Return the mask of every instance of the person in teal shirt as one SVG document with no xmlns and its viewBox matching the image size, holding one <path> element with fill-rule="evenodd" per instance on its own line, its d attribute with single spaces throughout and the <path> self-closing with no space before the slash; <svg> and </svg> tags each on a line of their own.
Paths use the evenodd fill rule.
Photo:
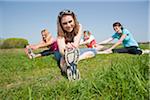
<svg viewBox="0 0 150 100">
<path fill-rule="evenodd" d="M 123 53 L 136 54 L 140 54 L 138 55 L 142 54 L 142 50 L 140 49 L 138 44 L 135 40 L 132 35 L 127 29 L 123 28 L 123 27 L 120 22 L 116 22 L 113 24 L 113 28 L 115 32 L 111 37 L 99 43 L 100 44 L 105 44 L 112 41 L 112 40 L 117 39 L 118 39 L 118 41 L 108 49 L 107 49 L 104 51 L 99 52 L 99 54 L 104 53 Z M 121 44 L 125 47 L 116 49 L 115 48 L 120 45 Z"/>
</svg>

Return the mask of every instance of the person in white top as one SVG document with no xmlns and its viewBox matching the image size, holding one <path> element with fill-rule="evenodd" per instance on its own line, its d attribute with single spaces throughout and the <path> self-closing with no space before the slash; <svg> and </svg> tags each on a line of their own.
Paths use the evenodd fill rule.
<svg viewBox="0 0 150 100">
<path fill-rule="evenodd" d="M 90 31 L 86 30 L 82 33 L 85 33 L 83 35 L 83 39 L 81 39 L 80 44 L 81 45 L 86 45 L 88 49 L 89 48 L 95 48 L 97 51 L 105 49 L 104 48 L 104 46 L 102 45 L 97 44 L 96 40 L 94 36 Z"/>
</svg>

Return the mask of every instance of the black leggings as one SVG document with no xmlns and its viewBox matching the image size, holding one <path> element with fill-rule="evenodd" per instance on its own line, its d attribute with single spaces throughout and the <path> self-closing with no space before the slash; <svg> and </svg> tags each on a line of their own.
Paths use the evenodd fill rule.
<svg viewBox="0 0 150 100">
<path fill-rule="evenodd" d="M 54 52 L 49 49 L 47 50 L 45 50 L 39 53 L 43 56 L 47 56 L 53 54 Z"/>
<path fill-rule="evenodd" d="M 131 46 L 131 47 L 122 48 L 116 49 L 111 50 L 114 52 L 112 53 L 123 53 L 136 54 L 141 55 L 142 53 L 142 52 L 139 48 L 135 46 Z"/>
</svg>

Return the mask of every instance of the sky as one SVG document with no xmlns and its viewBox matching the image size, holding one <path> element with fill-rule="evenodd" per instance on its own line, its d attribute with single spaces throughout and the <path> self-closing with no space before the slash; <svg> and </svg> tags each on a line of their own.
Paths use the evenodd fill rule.
<svg viewBox="0 0 150 100">
<path fill-rule="evenodd" d="M 0 38 L 7 39 L 5 38 L 10 38 L 14 37 L 27 39 L 30 44 L 35 44 L 40 42 L 41 38 L 41 30 L 46 29 L 48 29 L 56 39 L 57 35 L 57 17 L 60 11 L 64 10 L 65 9 L 69 9 L 73 11 L 77 16 L 79 23 L 83 25 L 83 29 L 85 30 L 89 30 L 95 37 L 97 41 L 98 42 L 99 42 L 106 39 L 110 37 L 114 32 L 112 25 L 114 22 L 118 21 L 122 24 L 124 28 L 128 29 L 133 35 L 136 41 L 141 42 L 145 42 L 150 41 L 150 31 L 149 27 L 150 23 L 149 17 L 150 17 L 149 11 L 150 9 L 149 4 L 150 4 L 149 0 L 0 0 Z"/>
</svg>

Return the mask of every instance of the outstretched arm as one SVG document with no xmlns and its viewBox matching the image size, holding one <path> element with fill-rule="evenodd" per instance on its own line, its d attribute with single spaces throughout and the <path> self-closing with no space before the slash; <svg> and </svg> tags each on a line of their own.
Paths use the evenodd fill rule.
<svg viewBox="0 0 150 100">
<path fill-rule="evenodd" d="M 82 34 L 83 34 L 83 29 L 81 23 L 80 26 L 78 34 L 74 37 L 74 42 L 72 43 L 75 47 L 79 47 L 80 42 Z"/>
<path fill-rule="evenodd" d="M 114 39 L 111 37 L 103 41 L 98 43 L 99 44 L 105 44 L 110 42 Z"/>
<path fill-rule="evenodd" d="M 80 44 L 81 37 L 83 33 L 82 25 L 80 24 L 78 25 L 80 25 L 78 33 L 74 38 L 74 41 L 70 43 L 68 43 L 66 44 L 66 48 L 72 48 L 73 47 L 78 48 Z"/>
<path fill-rule="evenodd" d="M 50 45 L 54 42 L 54 39 L 51 39 L 46 42 L 44 42 L 37 44 L 35 48 L 38 48 L 36 49 L 46 47 Z"/>
<path fill-rule="evenodd" d="M 118 43 L 116 43 L 111 47 L 108 49 L 101 52 L 98 52 L 98 54 L 107 54 L 112 53 L 112 49 L 116 48 L 118 45 L 122 44 L 122 41 L 125 39 L 126 35 L 127 34 L 123 34 L 119 40 L 116 42 Z"/>
<path fill-rule="evenodd" d="M 118 43 L 116 43 L 110 48 L 108 49 L 111 50 L 115 48 L 119 45 L 122 44 L 123 41 L 127 35 L 125 34 L 123 34 L 119 40 L 116 42 Z"/>
<path fill-rule="evenodd" d="M 125 38 L 127 35 L 125 34 L 123 34 L 119 40 L 116 42 L 118 43 L 116 43 L 111 47 L 110 48 L 103 51 L 96 52 L 99 54 L 108 54 L 112 53 L 112 49 L 116 48 L 118 45 L 122 44 L 122 42 Z M 105 43 L 110 40 L 108 38 L 107 40 L 102 43 Z M 111 38 L 110 39 L 111 41 Z"/>
<path fill-rule="evenodd" d="M 91 41 L 95 39 L 94 36 L 91 35 L 90 38 L 84 41 L 80 41 L 80 45 L 87 44 L 91 42 Z"/>
<path fill-rule="evenodd" d="M 47 39 L 47 41 L 46 42 L 42 40 L 39 44 L 34 45 L 30 45 L 30 48 L 34 49 L 32 50 L 37 50 L 35 49 L 46 47 L 52 44 L 55 40 L 53 37 L 48 36 Z"/>
<path fill-rule="evenodd" d="M 61 54 L 62 55 L 64 55 L 65 47 L 66 47 L 65 38 L 63 37 L 58 36 L 57 40 L 59 51 Z"/>
</svg>

